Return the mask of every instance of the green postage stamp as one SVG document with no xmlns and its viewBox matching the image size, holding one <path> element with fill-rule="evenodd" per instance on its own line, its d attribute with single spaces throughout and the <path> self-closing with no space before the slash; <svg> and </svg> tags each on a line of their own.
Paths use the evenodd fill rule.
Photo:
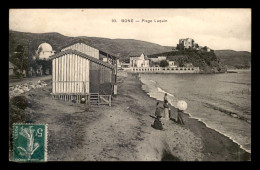
<svg viewBox="0 0 260 170">
<path fill-rule="evenodd" d="M 47 161 L 47 124 L 13 124 L 13 158 L 15 162 L 43 162 Z"/>
</svg>

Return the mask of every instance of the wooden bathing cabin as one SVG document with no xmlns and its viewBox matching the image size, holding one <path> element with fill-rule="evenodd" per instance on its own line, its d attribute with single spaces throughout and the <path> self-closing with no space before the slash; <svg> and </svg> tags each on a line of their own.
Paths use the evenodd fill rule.
<svg viewBox="0 0 260 170">
<path fill-rule="evenodd" d="M 116 77 L 117 73 L 116 62 L 116 57 L 109 54 L 94 47 L 89 45 L 83 41 L 78 41 L 64 47 L 58 54 L 51 56 L 52 64 L 52 95 L 54 99 L 60 99 L 66 101 L 70 101 L 74 100 L 80 102 L 82 98 L 85 98 L 88 103 L 92 104 L 107 104 L 111 106 L 111 102 L 112 96 L 116 94 Z M 99 59 L 106 57 L 108 62 L 104 62 Z"/>
</svg>

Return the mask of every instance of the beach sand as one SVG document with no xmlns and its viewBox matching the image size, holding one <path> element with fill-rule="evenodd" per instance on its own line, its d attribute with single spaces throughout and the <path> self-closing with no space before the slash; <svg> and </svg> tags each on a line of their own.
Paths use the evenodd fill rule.
<svg viewBox="0 0 260 170">
<path fill-rule="evenodd" d="M 156 100 L 148 96 L 141 88 L 142 84 L 136 75 L 129 75 L 126 77 L 118 77 L 118 95 L 112 99 L 112 107 L 106 106 L 92 106 L 88 107 L 84 104 L 79 104 L 51 99 L 51 86 L 50 81 L 45 88 L 31 90 L 24 95 L 30 104 L 25 110 L 27 122 L 48 124 L 48 161 L 168 161 L 244 161 L 251 160 L 251 155 L 240 148 L 238 145 L 228 138 L 213 130 L 206 127 L 203 123 L 191 118 L 186 114 L 183 115 L 185 125 L 179 125 L 172 120 L 166 121 L 164 130 L 157 130 L 151 127 L 155 110 Z M 171 109 L 176 117 L 176 109 L 172 107 Z"/>
</svg>

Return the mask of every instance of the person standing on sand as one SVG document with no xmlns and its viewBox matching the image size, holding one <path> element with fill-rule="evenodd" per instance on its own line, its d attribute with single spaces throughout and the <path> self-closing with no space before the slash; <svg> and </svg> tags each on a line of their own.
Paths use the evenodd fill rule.
<svg viewBox="0 0 260 170">
<path fill-rule="evenodd" d="M 167 94 L 168 93 L 165 93 L 164 98 L 164 102 L 167 101 L 168 103 Z"/>
<path fill-rule="evenodd" d="M 159 106 L 159 102 L 156 103 L 156 108 L 155 115 L 156 117 L 154 123 L 153 122 L 152 127 L 159 130 L 163 130 L 163 126 L 161 125 L 163 125 L 160 119 L 161 119 L 162 116 L 160 110 L 161 109 L 163 108 Z"/>
<path fill-rule="evenodd" d="M 182 124 L 180 125 L 184 125 L 184 124 L 181 114 L 184 112 L 182 110 L 178 109 L 177 110 L 177 123 Z"/>
<path fill-rule="evenodd" d="M 164 108 L 159 106 L 159 101 L 158 103 L 157 101 L 156 106 L 155 116 L 160 119 L 162 116 L 160 109 L 164 109 Z"/>
<path fill-rule="evenodd" d="M 166 100 L 164 100 L 164 106 L 163 104 L 164 108 L 164 116 L 166 121 L 169 120 L 169 108 L 168 101 Z"/>
<path fill-rule="evenodd" d="M 172 117 L 171 111 L 171 107 L 170 106 L 172 105 L 168 104 L 169 108 L 168 111 L 169 109 L 169 119 L 173 118 Z"/>
</svg>

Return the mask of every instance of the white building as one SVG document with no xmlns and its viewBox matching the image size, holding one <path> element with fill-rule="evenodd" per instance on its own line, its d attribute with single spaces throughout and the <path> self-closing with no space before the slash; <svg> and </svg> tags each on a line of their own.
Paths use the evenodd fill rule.
<svg viewBox="0 0 260 170">
<path fill-rule="evenodd" d="M 168 61 L 169 65 L 169 67 L 177 67 L 174 63 L 174 61 Z"/>
<path fill-rule="evenodd" d="M 199 46 L 198 43 L 195 43 L 194 39 L 190 38 L 185 38 L 187 39 L 179 39 L 179 44 L 177 44 L 177 49 L 182 50 L 188 49 L 192 49 L 199 50 Z"/>
<path fill-rule="evenodd" d="M 168 58 L 165 56 L 158 56 L 158 60 L 159 62 L 163 60 L 166 60 Z"/>
<path fill-rule="evenodd" d="M 121 64 L 119 60 L 119 59 L 116 60 L 117 64 L 117 68 L 121 68 Z"/>
<path fill-rule="evenodd" d="M 41 59 L 47 59 L 51 56 L 55 54 L 53 53 L 56 51 L 53 51 L 51 45 L 47 43 L 44 43 L 40 44 L 36 52 L 38 55 L 40 60 Z"/>
<path fill-rule="evenodd" d="M 150 58 L 151 61 L 158 63 L 163 60 L 166 60 L 168 58 L 165 56 L 159 56 L 156 58 Z"/>
<path fill-rule="evenodd" d="M 108 58 L 103 58 L 103 62 L 108 62 Z"/>
<path fill-rule="evenodd" d="M 194 46 L 194 40 L 190 38 L 185 38 L 187 39 L 180 39 L 179 42 L 178 47 L 179 45 L 179 49 L 184 49 L 193 48 Z"/>
<path fill-rule="evenodd" d="M 138 57 L 130 57 L 130 67 L 149 67 L 149 60 L 143 53 Z"/>
</svg>

